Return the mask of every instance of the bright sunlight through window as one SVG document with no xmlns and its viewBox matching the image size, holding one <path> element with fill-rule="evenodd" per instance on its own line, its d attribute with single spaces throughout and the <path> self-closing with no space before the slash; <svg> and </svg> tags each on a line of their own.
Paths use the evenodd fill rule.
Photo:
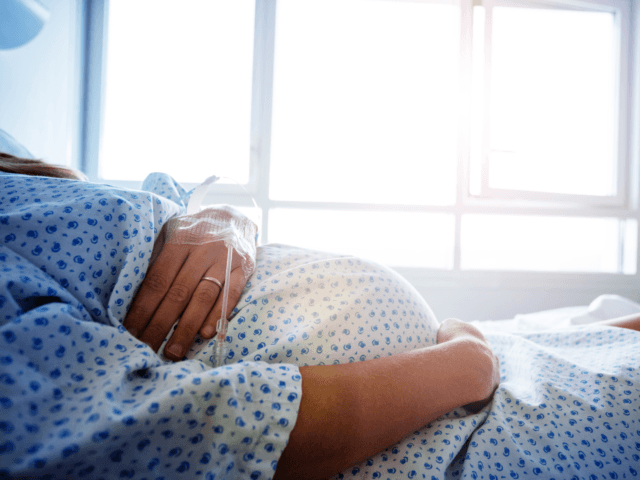
<svg viewBox="0 0 640 480">
<path fill-rule="evenodd" d="M 100 176 L 106 179 L 127 180 L 143 180 L 150 171 L 165 171 L 181 182 L 200 182 L 212 174 L 224 175 L 246 184 L 249 172 L 249 137 L 255 3 L 248 0 L 188 0 L 177 5 L 173 0 L 112 0 L 109 4 L 106 93 L 100 167 Z"/>
<path fill-rule="evenodd" d="M 273 199 L 396 204 L 451 204 L 455 201 L 458 122 L 459 9 L 452 4 L 361 0 L 329 0 L 317 1 L 279 0 L 277 8 L 270 192 Z"/>
<path fill-rule="evenodd" d="M 106 95 L 99 175 L 106 180 L 142 180 L 150 171 L 165 171 L 181 182 L 200 182 L 212 174 L 230 176 L 244 185 L 257 200 L 263 216 L 262 240 L 367 257 L 393 266 L 424 269 L 636 273 L 638 225 L 628 201 L 625 176 L 631 162 L 626 156 L 626 58 L 628 32 L 618 0 L 585 0 L 571 5 L 557 1 L 534 2 L 431 0 L 226 0 L 184 0 L 177 9 L 175 0 L 110 0 L 109 7 Z M 250 196 L 226 184 L 212 201 L 249 207 Z"/>
</svg>

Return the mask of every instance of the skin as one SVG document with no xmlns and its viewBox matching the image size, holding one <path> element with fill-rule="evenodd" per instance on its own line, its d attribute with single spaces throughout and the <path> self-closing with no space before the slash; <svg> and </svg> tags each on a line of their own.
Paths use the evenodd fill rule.
<svg viewBox="0 0 640 480">
<path fill-rule="evenodd" d="M 351 364 L 301 368 L 303 392 L 298 419 L 277 468 L 275 479 L 317 479 L 326 478 L 356 464 L 457 407 L 464 406 L 468 411 L 477 412 L 489 403 L 499 383 L 499 368 L 498 361 L 481 333 L 472 326 L 458 320 L 449 319 L 441 324 L 438 334 L 438 345 L 381 359 Z M 636 314 L 600 322 L 604 325 L 640 331 L 640 315 Z M 381 415 L 380 412 L 393 412 L 393 415 Z"/>
<path fill-rule="evenodd" d="M 481 332 L 471 325 L 451 318 L 440 325 L 436 345 L 384 358 L 341 365 L 301 367 L 302 395 L 297 420 L 277 467 L 275 479 L 320 479 L 329 477 L 371 456 L 457 407 L 464 407 L 471 412 L 477 412 L 490 402 L 499 383 L 499 363 Z M 220 290 L 215 283 L 201 280 L 204 275 L 224 280 L 226 249 L 222 242 L 199 245 L 164 245 L 163 240 L 152 256 L 154 261 L 124 322 L 126 328 L 157 351 L 177 318 L 182 317 L 165 350 L 165 356 L 173 360 L 180 360 L 198 332 L 206 339 L 215 335 L 215 325 L 221 313 Z M 228 316 L 235 306 L 248 279 L 241 268 L 242 257 L 233 258 Z M 640 331 L 640 314 L 601 322 L 606 325 Z M 169 351 L 171 345 L 181 345 L 178 353 Z"/>
<path fill-rule="evenodd" d="M 164 356 L 173 361 L 180 361 L 198 333 L 204 338 L 212 338 L 216 333 L 216 324 L 222 315 L 221 289 L 214 282 L 202 281 L 202 277 L 213 277 L 224 283 L 226 267 L 227 250 L 223 241 L 212 241 L 198 245 L 165 244 L 166 229 L 164 227 L 155 243 L 151 258 L 149 271 L 123 323 L 132 335 L 148 344 L 157 352 L 177 319 L 181 319 L 165 347 Z M 86 177 L 83 173 L 67 168 L 50 165 L 40 160 L 24 159 L 0 152 L 0 171 L 32 175 L 56 177 L 85 181 Z M 228 305 L 226 315 L 227 319 L 235 307 L 254 267 L 252 259 L 240 257 L 234 249 L 230 278 Z M 218 207 L 216 217 L 223 221 L 226 215 L 229 219 L 234 215 L 229 208 Z"/>
<path fill-rule="evenodd" d="M 275 479 L 319 479 L 331 476 L 397 442 L 411 432 L 433 421 L 443 414 L 461 406 L 472 412 L 478 411 L 490 402 L 499 384 L 499 363 L 481 332 L 474 327 L 458 320 L 448 319 L 440 325 L 435 346 L 402 353 L 390 357 L 341 365 L 300 367 L 303 394 L 297 420 L 277 467 Z M 179 361 L 199 330 L 204 338 L 215 336 L 215 324 L 221 313 L 220 290 L 213 282 L 201 281 L 203 275 L 224 279 L 226 248 L 221 241 L 199 245 L 165 245 L 162 233 L 152 253 L 152 264 L 123 324 L 133 335 L 149 344 L 157 351 L 177 318 L 181 319 L 166 347 L 181 346 L 175 354 L 165 350 L 165 356 Z M 243 259 L 234 255 L 232 266 L 228 316 L 236 305 L 248 278 L 241 267 Z M 640 314 L 601 322 L 606 325 L 640 331 Z"/>
<path fill-rule="evenodd" d="M 620 328 L 624 328 L 636 331 L 640 331 L 640 315 L 636 314 L 620 317 L 614 319 L 598 322 L 603 325 L 613 326 Z"/>
<path fill-rule="evenodd" d="M 339 365 L 300 367 L 303 394 L 297 421 L 276 470 L 275 479 L 320 479 L 329 477 L 371 456 L 457 407 L 466 406 L 473 411 L 479 410 L 490 401 L 499 382 L 499 368 L 498 361 L 480 332 L 473 327 L 458 320 L 448 320 L 442 323 L 438 336 L 438 345 L 378 359 Z"/>
<path fill-rule="evenodd" d="M 177 361 L 181 360 L 198 333 L 204 338 L 212 338 L 216 333 L 216 325 L 222 314 L 222 292 L 218 285 L 210 281 L 203 281 L 202 277 L 214 277 L 224 284 L 227 255 L 227 249 L 223 241 L 218 241 L 197 245 L 164 244 L 164 229 L 155 244 L 151 259 L 152 263 L 128 313 L 123 324 L 132 335 L 149 345 L 157 352 L 177 319 L 181 319 L 165 347 L 164 356 L 170 360 Z M 229 293 L 226 316 L 228 318 L 238 302 L 249 276 L 243 265 L 253 260 L 238 255 L 234 250 L 231 269 Z"/>
<path fill-rule="evenodd" d="M 472 326 L 456 320 L 447 320 L 438 329 L 438 345 L 379 359 L 342 365 L 300 367 L 303 395 L 297 421 L 277 468 L 276 478 L 326 478 L 368 457 L 455 408 L 466 405 L 470 410 L 478 410 L 488 403 L 499 383 L 498 362 L 481 333 Z M 152 257 L 152 264 L 124 322 L 124 326 L 134 335 L 157 351 L 176 320 L 181 318 L 165 349 L 165 357 L 179 361 L 199 330 L 205 339 L 215 335 L 215 325 L 221 313 L 220 289 L 215 283 L 201 280 L 204 275 L 224 280 L 226 248 L 222 242 L 194 245 L 165 244 L 161 237 L 156 243 Z M 248 278 L 241 267 L 242 257 L 233 257 L 228 315 L 236 305 Z M 180 352 L 171 352 L 171 345 L 181 345 Z M 392 410 L 395 415 L 379 415 Z"/>
</svg>

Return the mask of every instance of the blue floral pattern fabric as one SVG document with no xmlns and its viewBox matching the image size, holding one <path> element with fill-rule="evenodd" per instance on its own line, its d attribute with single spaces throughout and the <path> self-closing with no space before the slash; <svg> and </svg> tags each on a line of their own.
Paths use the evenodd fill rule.
<svg viewBox="0 0 640 480">
<path fill-rule="evenodd" d="M 226 340 L 228 344 L 227 364 L 242 360 L 263 361 L 274 363 L 293 363 L 299 366 L 334 364 L 362 361 L 413 349 L 435 345 L 438 325 L 433 313 L 419 293 L 399 275 L 387 267 L 356 257 L 309 250 L 284 245 L 270 244 L 258 248 L 256 271 L 247 284 L 229 324 Z M 196 341 L 187 356 L 207 360 L 213 347 L 213 342 Z"/>
<path fill-rule="evenodd" d="M 460 407 L 363 462 L 340 473 L 334 478 L 381 479 L 488 479 L 597 479 L 634 478 L 640 469 L 640 332 L 594 325 L 554 332 L 519 334 L 485 333 L 501 363 L 501 384 L 489 406 L 473 415 Z M 330 364 L 360 361 L 432 345 L 436 342 L 438 324 L 425 301 L 403 278 L 384 266 L 358 258 L 279 245 L 259 247 L 256 270 L 242 296 L 228 332 L 229 353 L 227 363 L 244 360 L 299 364 Z M 204 359 L 210 355 L 210 342 L 196 342 L 188 357 Z"/>
<path fill-rule="evenodd" d="M 302 393 L 298 366 L 362 361 L 435 344 L 438 324 L 424 299 L 404 279 L 386 267 L 359 258 L 280 245 L 259 246 L 256 267 L 231 318 L 227 335 L 228 353 L 225 366 L 212 369 L 213 342 L 198 338 L 182 362 L 171 364 L 123 330 L 121 322 L 146 271 L 157 232 L 170 217 L 184 212 L 185 192 L 166 175 L 152 175 L 142 186 L 154 194 L 70 181 L 0 174 L 0 475 L 61 478 L 271 478 L 295 422 Z M 640 469 L 640 334 L 622 329 L 588 326 L 572 330 L 531 334 L 486 333 L 501 362 L 501 384 L 491 404 L 475 415 L 458 408 L 368 459 L 340 473 L 335 478 L 382 479 L 418 478 L 425 479 L 596 479 L 634 478 Z"/>
<path fill-rule="evenodd" d="M 168 218 L 184 211 L 182 202 L 170 201 L 185 194 L 167 175 L 152 175 L 143 186 L 160 195 L 62 179 L 0 174 L 0 476 L 26 478 L 179 478 L 271 478 L 297 416 L 301 394 L 300 375 L 296 366 L 247 361 L 215 369 L 198 359 L 169 364 L 120 325 L 135 292 L 144 277 L 158 230 Z"/>
<path fill-rule="evenodd" d="M 481 415 L 482 425 L 473 434 L 468 447 L 448 469 L 449 477 L 489 478 L 602 479 L 636 478 L 640 471 L 640 333 L 623 329 L 593 325 L 572 331 L 548 332 L 512 335 L 494 333 L 487 335 L 501 362 L 501 384 L 490 407 Z"/>
</svg>

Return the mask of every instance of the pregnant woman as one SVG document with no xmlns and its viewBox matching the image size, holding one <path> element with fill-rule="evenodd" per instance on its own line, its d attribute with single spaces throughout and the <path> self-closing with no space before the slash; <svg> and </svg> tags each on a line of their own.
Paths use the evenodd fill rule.
<svg viewBox="0 0 640 480">
<path fill-rule="evenodd" d="M 214 324 L 220 310 L 221 277 L 224 247 L 219 243 L 172 243 L 170 231 L 184 213 L 184 191 L 166 175 L 152 175 L 138 192 L 64 178 L 47 178 L 44 170 L 22 174 L 17 159 L 4 155 L 4 173 L 0 173 L 0 470 L 8 477 L 93 478 L 272 478 L 325 478 L 332 475 L 351 478 L 531 478 L 580 478 L 635 475 L 638 458 L 639 381 L 636 331 L 610 326 L 589 326 L 569 332 L 520 335 L 492 334 L 488 340 L 475 328 L 457 321 L 438 322 L 418 293 L 391 269 L 356 258 L 275 245 L 259 246 L 256 257 L 235 255 L 232 274 L 231 307 L 225 366 L 212 367 Z M 255 232 L 237 212 L 224 207 L 209 216 L 245 226 L 245 241 Z M 637 327 L 634 318 L 619 326 Z"/>
</svg>

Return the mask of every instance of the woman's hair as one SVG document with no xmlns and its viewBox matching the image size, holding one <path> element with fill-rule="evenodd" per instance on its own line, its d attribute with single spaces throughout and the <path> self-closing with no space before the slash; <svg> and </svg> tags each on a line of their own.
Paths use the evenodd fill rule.
<svg viewBox="0 0 640 480">
<path fill-rule="evenodd" d="M 12 155 L 0 152 L 0 171 L 9 173 L 70 179 L 84 181 L 89 180 L 84 174 L 71 168 L 53 165 L 48 164 L 40 160 L 20 158 Z"/>
</svg>

